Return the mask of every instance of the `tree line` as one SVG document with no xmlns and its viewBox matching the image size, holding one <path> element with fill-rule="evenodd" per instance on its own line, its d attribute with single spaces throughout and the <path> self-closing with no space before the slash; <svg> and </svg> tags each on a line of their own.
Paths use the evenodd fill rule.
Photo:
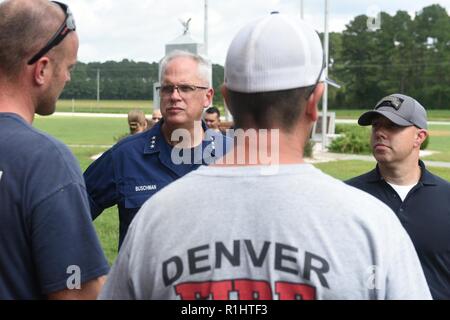
<svg viewBox="0 0 450 320">
<path fill-rule="evenodd" d="M 158 82 L 158 63 L 136 62 L 124 58 L 121 62 L 109 61 L 103 63 L 95 62 L 89 63 L 77 62 L 71 76 L 71 81 L 66 86 L 61 96 L 62 99 L 96 99 L 98 82 L 99 86 L 100 98 L 107 100 L 153 100 L 153 83 Z M 222 100 L 219 89 L 224 77 L 224 71 L 223 66 L 217 64 L 213 64 L 213 84 L 215 89 L 219 90 L 219 94 L 215 98 L 216 103 Z"/>
<path fill-rule="evenodd" d="M 347 24 L 345 30 L 339 33 L 330 33 L 329 76 L 343 86 L 338 90 L 329 88 L 329 107 L 334 109 L 371 108 L 381 97 L 394 92 L 407 94 L 416 98 L 428 109 L 443 109 L 449 107 L 450 95 L 450 18 L 444 7 L 436 4 L 424 8 L 412 18 L 406 11 L 398 11 L 392 16 L 384 12 L 380 12 L 379 29 L 371 30 L 368 25 L 369 16 L 359 15 Z M 97 99 L 97 73 L 100 72 L 100 99 L 135 100 L 153 100 L 153 83 L 158 81 L 158 63 L 136 62 L 125 59 L 120 62 L 109 61 L 102 63 L 86 63 L 78 62 L 72 74 L 72 80 L 66 87 L 61 97 L 65 99 Z M 215 103 L 222 103 L 220 88 L 224 74 L 223 65 L 213 64 L 213 86 L 216 91 Z"/>
</svg>

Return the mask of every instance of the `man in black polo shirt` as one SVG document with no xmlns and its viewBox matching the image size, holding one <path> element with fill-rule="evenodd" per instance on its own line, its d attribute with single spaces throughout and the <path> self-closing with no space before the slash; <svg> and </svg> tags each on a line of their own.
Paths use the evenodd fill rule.
<svg viewBox="0 0 450 320">
<path fill-rule="evenodd" d="M 419 159 L 420 146 L 427 137 L 427 117 L 425 109 L 413 98 L 399 94 L 394 94 L 382 99 L 376 106 L 374 110 L 363 113 L 357 123 L 362 126 L 372 125 L 371 146 L 377 165 L 375 169 L 367 173 L 349 180 L 345 182 L 369 193 L 387 204 L 396 214 L 412 239 L 422 265 L 431 292 L 434 299 L 450 299 L 450 183 L 430 173 Z"/>
</svg>

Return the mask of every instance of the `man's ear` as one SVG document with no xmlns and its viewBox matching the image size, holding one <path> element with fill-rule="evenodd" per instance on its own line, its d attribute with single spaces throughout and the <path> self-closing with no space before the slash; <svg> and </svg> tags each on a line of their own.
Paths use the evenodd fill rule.
<svg viewBox="0 0 450 320">
<path fill-rule="evenodd" d="M 318 83 L 314 90 L 311 94 L 307 101 L 305 113 L 308 118 L 312 121 L 317 121 L 318 117 L 318 104 L 323 94 L 324 90 L 324 84 L 322 83 Z"/>
<path fill-rule="evenodd" d="M 420 149 L 421 144 L 425 141 L 428 135 L 428 134 L 427 130 L 423 129 L 419 129 L 417 132 L 417 133 L 414 144 L 415 147 L 419 147 Z"/>
<path fill-rule="evenodd" d="M 46 78 L 51 71 L 50 65 L 50 61 L 48 57 L 42 57 L 35 63 L 34 68 L 33 77 L 36 84 L 40 86 L 44 85 L 46 81 Z"/>
<path fill-rule="evenodd" d="M 230 107 L 229 98 L 229 93 L 228 88 L 224 85 L 226 84 L 222 84 L 220 88 L 221 88 L 221 91 L 224 103 L 225 109 L 229 111 L 232 115 L 233 113 L 233 112 Z"/>
<path fill-rule="evenodd" d="M 205 96 L 204 107 L 204 108 L 208 108 L 212 103 L 214 95 L 214 90 L 213 88 L 209 88 Z"/>
</svg>

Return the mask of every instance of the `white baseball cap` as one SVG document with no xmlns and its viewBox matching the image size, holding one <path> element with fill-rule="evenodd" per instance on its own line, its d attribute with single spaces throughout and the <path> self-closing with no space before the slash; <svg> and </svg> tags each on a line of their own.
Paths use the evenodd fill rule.
<svg viewBox="0 0 450 320">
<path fill-rule="evenodd" d="M 228 51 L 225 66 L 225 86 L 231 90 L 246 93 L 277 91 L 312 86 L 323 81 L 335 86 L 340 87 L 335 83 L 325 78 L 323 71 L 325 64 L 324 54 L 319 36 L 313 28 L 299 19 L 293 19 L 276 11 L 267 17 L 253 21 L 240 30 L 233 40 Z"/>
</svg>

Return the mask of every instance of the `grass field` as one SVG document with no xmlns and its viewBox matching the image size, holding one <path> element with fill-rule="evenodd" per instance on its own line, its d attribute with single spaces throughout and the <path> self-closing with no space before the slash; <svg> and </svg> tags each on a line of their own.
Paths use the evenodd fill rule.
<svg viewBox="0 0 450 320">
<path fill-rule="evenodd" d="M 56 108 L 56 112 L 70 112 L 93 113 L 103 113 L 126 114 L 133 109 L 142 109 L 149 119 L 153 110 L 153 102 L 144 100 L 131 100 L 127 101 L 115 100 L 102 100 L 98 102 L 95 100 L 58 100 Z M 219 109 L 222 116 L 225 115 L 225 108 L 223 104 L 213 104 Z"/>
<path fill-rule="evenodd" d="M 437 151 L 440 152 L 424 158 L 425 160 L 440 161 L 450 162 L 450 126 L 431 125 L 429 128 L 430 141 L 427 149 Z"/>
<path fill-rule="evenodd" d="M 376 163 L 366 161 L 352 160 L 346 160 L 344 161 L 337 161 L 322 163 L 315 164 L 316 167 L 320 169 L 324 172 L 338 179 L 342 180 L 346 180 L 356 176 L 360 175 L 373 169 Z M 450 168 L 430 167 L 426 167 L 429 171 L 449 181 L 450 181 Z"/>
<path fill-rule="evenodd" d="M 126 119 L 108 118 L 91 118 L 59 117 L 54 116 L 52 117 L 40 117 L 35 120 L 34 125 L 38 128 L 47 132 L 56 137 L 68 145 L 78 160 L 83 172 L 92 162 L 91 156 L 103 152 L 108 149 L 107 145 L 113 145 L 115 142 L 114 138 L 128 132 L 128 127 Z M 118 238 L 118 213 L 116 207 L 113 207 L 104 211 L 94 222 L 98 234 L 109 263 L 113 262 L 117 254 Z"/>
<path fill-rule="evenodd" d="M 116 100 L 101 100 L 98 102 L 95 100 L 60 100 L 57 102 L 56 111 L 59 112 L 78 112 L 111 113 L 121 113 L 125 114 L 134 109 L 139 109 L 143 110 L 147 114 L 151 114 L 153 107 L 153 102 L 145 100 L 132 100 L 128 101 Z"/>
<path fill-rule="evenodd" d="M 444 109 L 442 110 L 427 110 L 427 114 L 429 122 L 430 121 L 450 121 L 450 109 Z M 359 118 L 359 116 L 367 110 L 350 109 L 348 110 L 335 110 L 331 109 L 330 112 L 336 112 L 336 118 L 341 119 L 355 119 Z"/>
<path fill-rule="evenodd" d="M 58 100 L 56 112 L 84 112 L 107 113 L 121 113 L 125 114 L 132 109 L 142 109 L 147 114 L 151 114 L 153 107 L 153 102 L 145 100 L 132 100 L 128 101 L 116 100 L 101 100 L 98 102 L 95 100 Z M 352 109 L 340 110 L 333 110 L 331 107 L 330 112 L 336 112 L 336 117 L 339 119 L 357 119 L 365 110 Z M 450 109 L 446 110 L 428 110 L 428 118 L 432 121 L 450 121 Z M 220 109 L 222 114 L 224 114 L 224 108 L 223 104 L 215 105 Z"/>
<path fill-rule="evenodd" d="M 126 118 L 84 118 L 52 116 L 50 117 L 37 117 L 34 123 L 35 127 L 47 132 L 56 137 L 68 145 L 78 160 L 83 172 L 92 161 L 90 157 L 106 150 L 115 143 L 115 139 L 128 131 Z M 116 206 L 104 211 L 94 223 L 104 250 L 110 263 L 114 261 L 117 254 L 118 232 L 118 215 Z M 344 180 L 371 170 L 375 164 L 364 161 L 337 161 L 335 162 L 323 163 L 315 165 L 321 170 L 339 179 Z M 450 126 L 430 126 L 431 137 L 429 149 L 441 152 L 426 158 L 428 160 L 446 161 L 450 163 Z M 450 181 L 450 168 L 436 168 L 430 167 L 431 171 Z"/>
</svg>

